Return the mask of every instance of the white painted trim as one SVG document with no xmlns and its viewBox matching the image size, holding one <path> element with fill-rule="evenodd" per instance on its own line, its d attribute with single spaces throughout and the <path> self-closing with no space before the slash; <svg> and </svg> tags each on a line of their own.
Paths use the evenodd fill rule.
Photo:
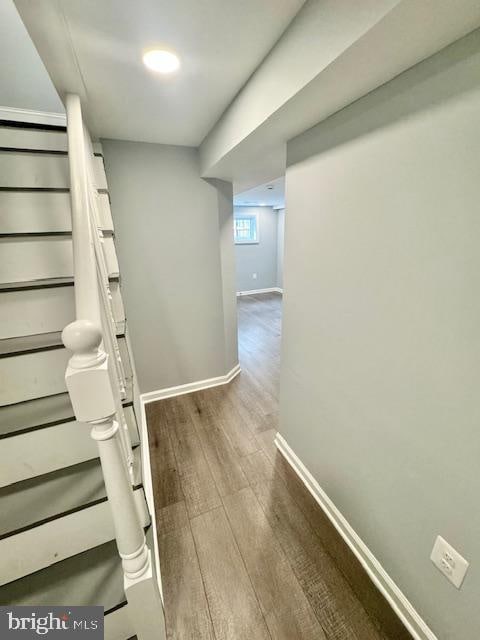
<svg viewBox="0 0 480 640">
<path fill-rule="evenodd" d="M 181 395 L 208 388 L 226 384 L 230 382 L 240 371 L 240 366 L 238 363 L 232 370 L 225 375 L 173 387 L 167 388 L 145 393 L 141 395 L 141 401 L 143 405 L 151 402 L 175 396 Z"/>
<path fill-rule="evenodd" d="M 0 106 L 0 120 L 8 120 L 12 121 L 30 123 L 43 125 L 66 126 L 66 114 L 38 111 Z"/>
<path fill-rule="evenodd" d="M 248 295 L 259 294 L 263 293 L 276 292 L 284 294 L 283 293 L 283 289 L 278 287 L 272 287 L 270 288 L 258 289 L 243 291 L 238 291 L 237 293 L 237 297 Z"/>
<path fill-rule="evenodd" d="M 149 446 L 149 442 L 145 407 L 145 403 L 140 395 L 140 428 L 141 456 L 142 476 L 144 492 L 147 505 L 151 518 L 152 533 L 154 549 L 153 550 L 156 578 L 162 602 L 164 602 L 163 590 L 158 543 L 156 521 L 156 515 L 154 499 L 153 484 Z"/>
<path fill-rule="evenodd" d="M 281 435 L 277 433 L 275 440 L 276 446 L 314 498 L 348 546 L 357 558 L 374 583 L 393 609 L 415 640 L 439 640 L 393 580 L 387 573 L 377 559 L 323 490 L 315 479 Z"/>
</svg>

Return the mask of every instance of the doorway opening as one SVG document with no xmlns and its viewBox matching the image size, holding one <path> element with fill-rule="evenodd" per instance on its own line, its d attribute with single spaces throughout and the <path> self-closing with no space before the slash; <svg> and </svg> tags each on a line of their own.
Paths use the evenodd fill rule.
<svg viewBox="0 0 480 640">
<path fill-rule="evenodd" d="M 270 397 L 268 413 L 278 415 L 278 397 L 283 286 L 284 231 L 285 215 L 284 176 L 236 195 L 234 199 L 234 238 L 235 246 L 239 360 L 244 376 Z"/>
</svg>

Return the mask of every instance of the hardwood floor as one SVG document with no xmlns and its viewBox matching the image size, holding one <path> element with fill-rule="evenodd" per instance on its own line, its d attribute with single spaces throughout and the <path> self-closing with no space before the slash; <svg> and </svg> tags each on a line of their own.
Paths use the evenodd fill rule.
<svg viewBox="0 0 480 640">
<path fill-rule="evenodd" d="M 410 637 L 384 602 L 316 504 L 276 449 L 274 439 L 278 426 L 278 398 L 282 300 L 279 294 L 242 296 L 238 301 L 240 374 L 228 385 L 156 402 L 146 405 L 168 638 L 178 640 L 264 640 L 403 640 Z"/>
</svg>

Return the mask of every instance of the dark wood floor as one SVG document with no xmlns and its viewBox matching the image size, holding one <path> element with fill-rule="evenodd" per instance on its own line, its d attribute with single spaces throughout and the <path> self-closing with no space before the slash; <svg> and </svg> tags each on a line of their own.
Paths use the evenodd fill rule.
<svg viewBox="0 0 480 640">
<path fill-rule="evenodd" d="M 384 604 L 342 543 L 336 538 L 331 526 L 276 449 L 274 439 L 278 424 L 278 393 L 282 298 L 277 293 L 242 297 L 238 299 L 240 375 L 228 385 L 160 401 L 147 405 L 147 413 L 159 544 L 168 637 L 183 640 L 214 638 L 221 640 L 281 639 L 286 640 L 396 640 L 407 637 L 393 615 L 384 617 Z"/>
</svg>

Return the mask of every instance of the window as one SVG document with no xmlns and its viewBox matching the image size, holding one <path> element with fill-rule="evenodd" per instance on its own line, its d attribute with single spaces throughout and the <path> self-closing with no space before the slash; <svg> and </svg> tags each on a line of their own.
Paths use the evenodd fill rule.
<svg viewBox="0 0 480 640">
<path fill-rule="evenodd" d="M 243 215 L 239 215 L 234 217 L 234 240 L 235 244 L 255 244 L 259 242 L 258 237 L 258 219 L 257 214 L 247 214 Z"/>
</svg>

